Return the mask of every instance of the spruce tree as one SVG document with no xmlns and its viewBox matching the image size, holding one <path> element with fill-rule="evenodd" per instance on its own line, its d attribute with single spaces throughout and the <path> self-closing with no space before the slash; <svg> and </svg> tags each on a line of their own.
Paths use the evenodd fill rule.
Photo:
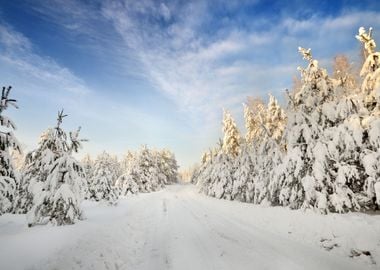
<svg viewBox="0 0 380 270">
<path fill-rule="evenodd" d="M 157 161 L 159 169 L 159 170 L 164 176 L 164 184 L 169 184 L 176 183 L 178 178 L 178 166 L 175 157 L 173 153 L 166 149 L 159 151 L 155 154 L 157 154 Z"/>
<path fill-rule="evenodd" d="M 244 202 L 253 202 L 254 186 L 254 165 L 250 153 L 252 152 L 252 148 L 246 144 L 242 144 L 241 151 L 235 161 L 234 168 L 235 166 L 236 170 L 233 175 L 233 182 L 232 193 L 231 195 L 234 200 L 238 200 Z"/>
<path fill-rule="evenodd" d="M 158 174 L 160 173 L 158 167 L 157 160 L 153 152 L 145 145 L 141 147 L 136 159 L 136 164 L 138 168 L 139 178 L 139 192 L 149 192 L 156 191 L 164 187 L 164 183 L 162 177 Z"/>
<path fill-rule="evenodd" d="M 267 109 L 262 99 L 258 98 L 248 97 L 247 100 L 247 104 L 244 104 L 244 116 L 246 131 L 247 132 L 245 138 L 247 143 L 256 147 L 261 141 L 263 135 L 262 124 L 264 121 L 267 113 L 266 111 Z"/>
<path fill-rule="evenodd" d="M 211 174 L 213 167 L 214 162 L 214 158 L 211 152 L 210 150 L 210 152 L 206 152 L 202 154 L 201 164 L 199 168 L 194 174 L 192 177 L 192 182 L 194 182 L 201 193 L 207 193 L 206 191 L 211 181 Z"/>
<path fill-rule="evenodd" d="M 246 131 L 245 139 L 248 144 L 251 144 L 256 138 L 256 128 L 254 115 L 252 111 L 248 105 L 244 103 L 243 105 L 244 107 L 244 116 Z"/>
<path fill-rule="evenodd" d="M 89 198 L 97 201 L 106 202 L 111 205 L 117 204 L 118 196 L 117 190 L 114 186 L 114 182 L 116 181 L 114 171 L 114 160 L 108 153 L 104 151 L 95 159 L 92 178 L 90 182 L 89 191 Z"/>
<path fill-rule="evenodd" d="M 291 107 L 288 113 L 288 120 L 285 137 L 285 142 L 287 149 L 287 153 L 277 171 L 276 184 L 280 189 L 279 198 L 279 202 L 284 205 L 288 205 L 292 208 L 309 207 L 317 207 L 326 210 L 327 190 L 326 181 L 328 177 L 327 170 L 324 170 L 322 174 L 327 176 L 319 178 L 314 174 L 319 172 L 315 171 L 313 166 L 317 155 L 321 156 L 325 152 L 325 146 L 317 141 L 322 137 L 322 126 L 325 121 L 322 111 L 322 105 L 330 99 L 333 91 L 333 85 L 331 80 L 327 77 L 327 72 L 319 67 L 318 61 L 312 58 L 310 49 L 299 48 L 300 53 L 303 55 L 304 59 L 308 61 L 308 65 L 306 69 L 301 69 L 302 85 L 301 90 L 293 95 L 289 96 Z"/>
<path fill-rule="evenodd" d="M 79 139 L 79 134 L 80 128 L 74 132 L 69 132 L 69 139 L 66 133 L 61 126 L 63 119 L 68 115 L 64 115 L 63 110 L 58 113 L 57 124 L 54 129 L 53 138 L 53 147 L 56 158 L 49 167 L 47 176 L 45 181 L 41 183 L 42 189 L 37 189 L 33 195 L 33 205 L 27 215 L 29 226 L 50 222 L 55 225 L 62 225 L 73 224 L 77 220 L 82 218 L 82 214 L 80 206 L 83 199 L 86 186 L 85 175 L 81 164 L 72 156 L 73 152 L 77 152 L 83 140 Z"/>
<path fill-rule="evenodd" d="M 369 31 L 367 32 L 364 27 L 360 27 L 358 35 L 355 37 L 361 42 L 362 42 L 367 53 L 367 57 L 360 72 L 360 76 L 364 78 L 362 84 L 361 89 L 365 96 L 365 101 L 366 105 L 370 110 L 374 110 L 379 111 L 379 100 L 380 94 L 378 90 L 380 87 L 380 53 L 375 51 L 376 47 L 376 44 L 372 36 L 372 28 L 369 28 Z"/>
<path fill-rule="evenodd" d="M 42 133 L 37 148 L 26 154 L 24 166 L 18 190 L 17 201 L 15 207 L 14 212 L 26 214 L 32 207 L 33 203 L 34 194 L 39 194 L 42 192 L 43 186 L 50 172 L 49 171 L 51 166 L 58 157 L 58 154 L 64 150 L 56 147 L 61 144 L 56 143 L 57 138 L 54 129 L 49 128 L 49 129 Z"/>
<path fill-rule="evenodd" d="M 5 110 L 11 105 L 17 109 L 16 100 L 9 97 L 11 86 L 7 87 L 9 88 L 3 87 L 1 92 L 0 109 L 0 128 L 1 126 L 0 135 L 0 215 L 7 212 L 10 212 L 14 203 L 19 179 L 18 174 L 15 169 L 10 154 L 11 149 L 21 152 L 21 148 L 19 144 L 12 131 L 16 129 L 16 127 L 12 120 L 4 115 Z"/>
<path fill-rule="evenodd" d="M 224 134 L 223 143 L 223 151 L 227 154 L 233 156 L 231 157 L 236 157 L 238 154 L 240 150 L 240 135 L 234 120 L 231 115 L 227 110 L 224 110 L 223 117 L 223 130 Z"/>
<path fill-rule="evenodd" d="M 85 194 L 85 199 L 88 199 L 90 195 L 89 192 L 88 188 L 91 184 L 91 180 L 93 175 L 94 163 L 94 162 L 89 154 L 87 154 L 82 158 L 81 163 L 82 166 L 84 171 L 85 177 L 87 184 L 87 188 Z"/>
<path fill-rule="evenodd" d="M 208 186 L 207 191 L 207 195 L 215 197 L 219 199 L 226 199 L 231 200 L 233 191 L 233 164 L 232 157 L 222 151 L 219 151 L 215 158 L 215 162 L 213 165 L 210 177 L 210 183 Z"/>
<path fill-rule="evenodd" d="M 365 170 L 365 181 L 363 187 L 367 201 L 366 205 L 375 208 L 379 208 L 380 204 L 380 136 L 380 52 L 375 52 L 376 44 L 372 35 L 372 28 L 370 28 L 368 32 L 362 27 L 360 27 L 358 35 L 356 37 L 359 41 L 363 43 L 367 56 L 360 73 L 360 76 L 364 77 L 361 87 L 361 89 L 365 105 L 368 110 L 367 115 L 361 120 L 364 131 L 363 136 L 363 142 L 364 148 L 361 155 L 362 162 Z"/>
<path fill-rule="evenodd" d="M 118 189 L 121 196 L 126 196 L 129 194 L 136 194 L 139 192 L 138 177 L 138 173 L 136 169 L 134 168 L 130 168 L 129 171 L 121 175 L 117 180 L 115 184 L 115 185 Z"/>
</svg>

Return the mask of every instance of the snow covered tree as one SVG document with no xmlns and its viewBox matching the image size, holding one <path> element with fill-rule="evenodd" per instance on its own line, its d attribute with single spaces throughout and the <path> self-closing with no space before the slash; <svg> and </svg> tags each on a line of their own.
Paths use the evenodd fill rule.
<svg viewBox="0 0 380 270">
<path fill-rule="evenodd" d="M 372 36 L 372 28 L 367 32 L 364 28 L 360 28 L 357 37 L 363 44 L 366 50 L 367 58 L 361 71 L 363 80 L 360 92 L 356 88 L 356 79 L 346 57 L 336 58 L 333 77 L 329 77 L 326 70 L 319 67 L 319 63 L 312 56 L 310 49 L 299 48 L 299 52 L 308 63 L 306 69 L 301 69 L 301 80 L 294 91 L 288 94 L 288 109 L 286 115 L 274 97 L 270 95 L 268 107 L 264 106 L 262 102 L 255 102 L 255 106 L 250 103 L 244 107 L 244 117 L 247 130 L 246 139 L 247 145 L 240 143 L 236 127 L 230 115 L 225 112 L 223 124 L 225 135 L 221 148 L 204 155 L 201 165 L 192 178 L 202 192 L 218 198 L 234 199 L 256 203 L 268 202 L 296 208 L 309 208 L 316 209 L 322 213 L 335 212 L 343 212 L 365 208 L 378 208 L 380 204 L 380 102 L 380 54 L 375 51 L 376 44 Z"/>
<path fill-rule="evenodd" d="M 17 172 L 21 172 L 23 170 L 25 159 L 24 153 L 19 151 L 15 149 L 10 149 L 10 155 L 13 162 L 14 167 Z M 19 147 L 24 148 L 22 145 Z"/>
<path fill-rule="evenodd" d="M 119 194 L 122 196 L 126 196 L 130 193 L 131 194 L 137 194 L 139 191 L 139 184 L 138 186 L 139 176 L 138 172 L 136 169 L 131 167 L 128 172 L 125 173 L 120 176 L 117 180 L 115 184 L 115 185 L 119 190 Z"/>
<path fill-rule="evenodd" d="M 211 170 L 210 179 L 206 189 L 207 195 L 215 197 L 219 199 L 225 199 L 232 200 L 233 184 L 233 163 L 232 156 L 227 154 L 222 151 L 219 151 L 214 160 L 214 163 Z"/>
<path fill-rule="evenodd" d="M 123 157 L 121 161 L 120 168 L 121 166 L 121 171 L 123 174 L 127 172 L 132 165 L 133 161 L 134 162 L 136 154 L 130 151 L 127 151 L 127 152 Z"/>
<path fill-rule="evenodd" d="M 357 77 L 358 77 L 355 73 L 353 68 L 348 59 L 346 55 L 338 55 L 334 58 L 333 67 L 333 73 L 332 77 L 336 82 L 337 85 L 336 94 L 342 96 L 346 96 L 353 93 L 353 92 L 357 91 L 358 87 L 357 82 Z"/>
<path fill-rule="evenodd" d="M 114 185 L 116 181 L 123 173 L 122 169 L 121 164 L 119 161 L 117 156 L 116 155 L 112 155 L 111 158 L 111 166 L 112 170 L 111 171 L 113 175 L 112 174 L 113 184 Z"/>
<path fill-rule="evenodd" d="M 50 168 L 54 162 L 58 157 L 58 153 L 62 152 L 63 148 L 57 148 L 61 145 L 57 141 L 56 133 L 50 128 L 42 134 L 39 141 L 38 148 L 26 154 L 24 168 L 21 177 L 20 184 L 18 188 L 16 204 L 14 208 L 14 212 L 19 213 L 27 213 L 33 205 L 33 200 L 34 194 L 40 194 L 43 188 L 43 186 L 50 172 Z"/>
<path fill-rule="evenodd" d="M 12 131 L 16 129 L 16 127 L 12 120 L 4 115 L 4 111 L 11 105 L 17 108 L 16 100 L 10 98 L 9 96 L 11 89 L 10 85 L 9 88 L 3 87 L 1 92 L 0 109 L 0 180 L 0 215 L 7 212 L 11 212 L 14 202 L 19 179 L 18 174 L 15 169 L 10 155 L 10 150 L 13 149 L 17 151 L 21 152 L 21 148 L 14 135 Z"/>
<path fill-rule="evenodd" d="M 367 32 L 364 27 L 360 27 L 358 35 L 355 37 L 361 42 L 362 42 L 367 53 L 367 57 L 360 72 L 360 76 L 364 77 L 361 89 L 365 96 L 365 102 L 368 109 L 373 110 L 375 107 L 377 111 L 379 110 L 380 84 L 380 53 L 375 51 L 376 44 L 372 36 L 372 28 L 369 28 L 369 31 Z"/>
<path fill-rule="evenodd" d="M 286 123 L 286 115 L 283 109 L 279 105 L 274 96 L 269 95 L 269 101 L 266 109 L 261 117 L 260 130 L 261 138 L 252 152 L 254 153 L 253 157 L 254 169 L 252 175 L 254 183 L 254 189 L 252 193 L 252 202 L 256 204 L 267 203 L 271 202 L 276 203 L 277 199 L 277 195 L 273 189 L 274 188 L 273 183 L 274 174 L 275 170 L 280 163 L 282 159 L 284 147 L 281 147 L 281 143 Z"/>
<path fill-rule="evenodd" d="M 208 168 L 212 166 L 210 166 L 212 156 L 210 152 L 205 152 L 202 154 L 201 161 L 201 162 L 197 170 L 193 172 L 193 174 L 191 177 L 191 183 L 193 183 L 199 187 L 199 191 L 201 191 L 202 187 L 205 186 L 203 182 L 205 182 L 204 176 L 206 176 L 202 173 Z"/>
<path fill-rule="evenodd" d="M 176 183 L 178 180 L 178 166 L 175 157 L 173 153 L 166 149 L 159 151 L 155 154 L 157 154 L 157 163 L 160 172 L 165 176 L 164 179 L 164 183 L 167 184 Z"/>
<path fill-rule="evenodd" d="M 252 151 L 251 147 L 246 144 L 243 144 L 240 152 L 237 158 L 236 158 L 234 166 L 236 170 L 233 175 L 233 182 L 232 193 L 231 195 L 234 200 L 238 200 L 244 202 L 253 202 L 254 187 L 254 165 L 250 154 Z"/>
<path fill-rule="evenodd" d="M 289 97 L 292 105 L 288 114 L 288 122 L 286 132 L 286 139 L 287 153 L 277 171 L 277 182 L 274 186 L 280 187 L 279 202 L 284 205 L 288 205 L 292 208 L 309 207 L 317 206 L 325 211 L 327 198 L 327 192 L 326 179 L 322 179 L 318 176 L 327 174 L 326 170 L 318 174 L 313 165 L 317 156 L 323 154 L 324 147 L 317 141 L 323 137 L 322 130 L 323 126 L 326 122 L 322 111 L 322 107 L 331 97 L 333 90 L 333 86 L 332 81 L 328 78 L 327 73 L 324 69 L 319 68 L 318 62 L 312 58 L 310 49 L 299 48 L 300 52 L 309 63 L 306 69 L 300 69 L 302 77 L 302 86 L 300 91 Z"/>
<path fill-rule="evenodd" d="M 90 182 L 89 191 L 89 198 L 98 201 L 104 201 L 112 205 L 117 204 L 118 194 L 116 189 L 113 184 L 116 180 L 115 181 L 114 166 L 114 160 L 108 153 L 104 151 L 97 157 L 94 163 L 94 166 L 92 178 Z"/>
<path fill-rule="evenodd" d="M 234 199 L 234 195 L 239 196 L 239 194 L 233 194 L 233 187 L 234 181 L 233 177 L 234 171 L 234 161 L 240 153 L 240 148 L 239 135 L 234 122 L 229 114 L 225 110 L 225 113 L 223 130 L 235 138 L 230 138 L 226 134 L 224 141 L 220 140 L 218 145 L 214 150 L 210 150 L 208 154 L 204 155 L 200 169 L 197 175 L 197 184 L 199 191 L 207 195 L 222 199 L 226 199 L 230 200 Z M 224 142 L 232 144 L 228 148 Z M 237 193 L 241 190 L 236 187 Z M 236 131 L 230 131 L 234 129 Z"/>
<path fill-rule="evenodd" d="M 126 196 L 128 193 L 135 194 L 139 192 L 139 167 L 137 166 L 136 153 L 133 153 L 129 150 L 126 155 L 124 155 L 120 165 L 122 173 L 117 179 L 115 183 L 115 186 L 118 190 L 119 195 Z"/>
<path fill-rule="evenodd" d="M 224 110 L 223 117 L 223 130 L 224 134 L 223 143 L 223 151 L 227 154 L 232 156 L 235 157 L 237 156 L 240 150 L 240 135 L 234 120 L 233 119 L 230 113 L 226 110 Z"/>
<path fill-rule="evenodd" d="M 82 158 L 81 163 L 82 166 L 84 171 L 85 177 L 87 183 L 87 187 L 85 197 L 87 200 L 90 196 L 88 188 L 91 184 L 91 180 L 93 175 L 94 162 L 89 154 L 87 154 Z"/>
<path fill-rule="evenodd" d="M 273 139 L 278 143 L 281 141 L 282 137 L 286 124 L 286 115 L 284 111 L 279 105 L 277 100 L 274 96 L 270 95 L 269 96 L 269 101 L 264 119 L 265 123 L 263 122 L 265 126 L 267 134 L 269 136 Z"/>
<path fill-rule="evenodd" d="M 338 87 L 342 87 L 329 78 L 326 71 L 318 67 L 318 62 L 312 58 L 310 50 L 301 49 L 299 50 L 310 63 L 306 69 L 301 69 L 302 77 L 302 87 L 299 93 L 290 97 L 291 106 L 286 134 L 287 153 L 277 171 L 277 179 L 280 183 L 279 202 L 284 205 L 289 205 L 293 208 L 315 208 L 324 213 L 331 211 L 341 212 L 360 208 L 359 195 L 364 186 L 363 173 L 363 167 L 360 163 L 359 157 L 363 139 L 363 130 L 361 126 L 360 116 L 365 110 L 361 104 L 360 98 L 355 95 L 355 91 L 350 96 L 342 95 Z M 352 91 L 343 91 L 348 94 Z M 279 183 L 275 181 L 274 186 Z"/>
<path fill-rule="evenodd" d="M 292 86 L 291 91 L 290 91 L 292 95 L 294 95 L 300 91 L 302 86 L 302 84 L 301 79 L 297 76 L 293 76 L 292 81 L 293 82 Z"/>
<path fill-rule="evenodd" d="M 67 152 L 57 159 L 54 163 L 43 190 L 41 196 L 37 197 L 36 203 L 32 208 L 28 215 L 32 215 L 29 219 L 29 225 L 42 224 L 49 221 L 56 225 L 74 224 L 76 220 L 81 218 L 82 216 L 80 205 L 84 197 L 84 189 L 86 185 L 84 172 L 79 162 Z"/>
<path fill-rule="evenodd" d="M 248 97 L 247 100 L 247 104 L 244 104 L 244 112 L 245 126 L 247 131 L 245 139 L 248 144 L 252 144 L 256 145 L 261 140 L 263 131 L 261 126 L 263 122 L 266 115 L 266 108 L 264 103 L 262 99 L 258 98 Z"/>
<path fill-rule="evenodd" d="M 90 179 L 92 177 L 93 171 L 94 162 L 89 154 L 87 154 L 82 158 L 81 163 L 83 168 L 86 176 L 86 179 Z"/>
<path fill-rule="evenodd" d="M 356 37 L 365 47 L 367 57 L 360 72 L 360 76 L 364 77 L 361 88 L 365 105 L 368 110 L 367 116 L 363 117 L 362 124 L 364 129 L 363 136 L 363 142 L 364 148 L 362 152 L 361 157 L 365 171 L 364 192 L 370 206 L 379 208 L 380 204 L 380 175 L 379 171 L 380 165 L 380 152 L 379 148 L 380 144 L 380 101 L 380 53 L 375 51 L 376 44 L 372 36 L 372 28 L 370 28 L 368 32 L 362 27 L 359 28 L 359 33 Z"/>
<path fill-rule="evenodd" d="M 63 119 L 68 115 L 64 115 L 63 110 L 58 113 L 57 123 L 53 134 L 49 133 L 50 142 L 54 144 L 48 148 L 56 157 L 50 165 L 48 169 L 48 173 L 44 182 L 40 182 L 40 188 L 34 189 L 33 200 L 33 206 L 27 214 L 28 223 L 29 227 L 38 224 L 43 224 L 50 222 L 55 225 L 61 225 L 72 224 L 82 216 L 80 205 L 84 197 L 84 192 L 87 184 L 84 177 L 85 177 L 83 169 L 80 163 L 72 156 L 73 152 L 77 152 L 83 140 L 78 139 L 79 135 L 80 127 L 76 132 L 70 132 L 68 139 L 66 133 L 61 127 Z"/>
<path fill-rule="evenodd" d="M 174 183 L 178 181 L 178 166 L 174 154 L 168 150 L 153 150 L 144 145 L 138 152 L 132 152 L 128 151 L 127 155 L 125 155 L 121 163 L 122 173 L 117 179 L 115 184 L 122 196 L 129 192 L 133 193 L 140 192 L 151 192 L 159 190 L 168 184 Z"/>
<path fill-rule="evenodd" d="M 210 151 L 203 154 L 202 159 L 201 165 L 198 172 L 196 174 L 196 178 L 195 182 L 199 192 L 203 193 L 208 194 L 208 191 L 209 187 L 212 183 L 213 182 L 212 173 L 216 164 L 216 158 L 218 154 L 218 153 L 222 151 L 221 149 L 222 145 L 220 143 L 218 151 L 214 151 L 210 150 Z"/>
<path fill-rule="evenodd" d="M 244 103 L 243 105 L 244 107 L 244 117 L 246 130 L 246 134 L 245 139 L 247 143 L 252 143 L 254 140 L 256 136 L 256 128 L 255 124 L 254 115 L 252 111 L 248 105 Z"/>
<path fill-rule="evenodd" d="M 139 169 L 139 192 L 149 192 L 156 191 L 164 187 L 163 179 L 159 176 L 159 172 L 156 158 L 150 149 L 146 146 L 142 146 L 137 156 L 136 161 L 136 165 Z"/>
</svg>

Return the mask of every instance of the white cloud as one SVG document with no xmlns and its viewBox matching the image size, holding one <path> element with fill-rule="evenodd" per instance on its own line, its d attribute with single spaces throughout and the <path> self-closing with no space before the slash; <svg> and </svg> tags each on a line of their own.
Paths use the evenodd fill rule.
<svg viewBox="0 0 380 270">
<path fill-rule="evenodd" d="M 164 4 L 166 3 L 161 3 L 160 6 L 160 12 L 163 18 L 167 21 L 169 21 L 171 17 L 171 13 L 169 8 Z"/>
<path fill-rule="evenodd" d="M 50 85 L 54 85 L 55 89 L 50 89 L 48 90 L 58 92 L 60 91 L 83 95 L 89 93 L 90 91 L 83 81 L 72 73 L 68 68 L 61 66 L 51 59 L 50 58 L 41 56 L 33 52 L 32 44 L 25 36 L 5 25 L 0 25 L 0 43 L 3 47 L 3 51 L 0 57 L 4 64 L 10 66 L 22 74 L 44 83 L 48 83 Z"/>
<path fill-rule="evenodd" d="M 111 21 L 124 40 L 127 46 L 131 47 L 145 67 L 145 71 L 152 83 L 157 89 L 177 103 L 179 107 L 196 114 L 199 119 L 199 114 L 208 115 L 204 119 L 214 119 L 218 117 L 221 107 L 237 108 L 248 95 L 262 95 L 270 91 L 281 98 L 284 88 L 290 88 L 292 77 L 297 73 L 296 68 L 302 61 L 297 52 L 298 45 L 312 47 L 317 56 L 330 58 L 339 53 L 351 52 L 356 43 L 353 37 L 357 27 L 364 23 L 380 27 L 380 16 L 377 12 L 356 11 L 348 12 L 336 17 L 319 17 L 315 15 L 305 20 L 285 17 L 277 24 L 270 27 L 265 31 L 253 29 L 237 30 L 239 25 L 230 25 L 225 29 L 210 35 L 202 35 L 202 15 L 207 12 L 204 6 L 181 6 L 172 11 L 172 24 L 158 28 L 149 22 L 149 17 L 154 16 L 154 4 L 150 3 L 151 10 L 146 8 L 141 11 L 133 6 L 133 2 L 128 2 L 124 7 L 106 3 L 103 11 L 106 17 Z"/>
<path fill-rule="evenodd" d="M 109 58 L 110 65 L 124 61 L 125 69 L 117 71 L 121 73 L 133 70 L 139 65 L 138 73 L 144 80 L 148 80 L 158 92 L 172 100 L 199 125 L 199 133 L 191 135 L 201 137 L 200 132 L 219 130 L 222 107 L 229 109 L 242 119 L 241 104 L 249 94 L 265 97 L 268 91 L 280 97 L 285 88 L 291 87 L 292 75 L 297 74 L 296 67 L 304 64 L 297 52 L 297 46 L 311 47 L 315 56 L 326 64 L 335 54 L 353 52 L 358 44 L 354 37 L 359 26 L 372 26 L 380 30 L 380 14 L 374 11 L 346 11 L 334 17 L 323 17 L 315 14 L 305 19 L 297 19 L 295 14 L 279 14 L 279 19 L 273 23 L 269 17 L 256 17 L 242 25 L 238 18 L 216 18 L 217 22 L 209 29 L 209 22 L 213 20 L 211 6 L 205 1 L 189 1 L 185 3 L 147 0 L 136 1 L 130 0 L 117 1 L 107 0 L 101 2 L 101 10 L 74 0 L 54 0 L 54 4 L 44 4 L 33 8 L 52 22 L 62 25 L 68 35 L 84 35 L 94 40 L 94 46 L 100 43 L 98 56 Z M 5 33 L 2 42 L 25 53 L 26 57 L 14 58 L 12 52 L 2 57 L 14 66 L 27 71 L 42 80 L 51 80 L 66 89 L 87 90 L 86 84 L 71 72 L 48 58 L 35 55 L 27 39 L 21 35 Z M 228 1 L 225 6 L 233 10 L 240 7 L 242 1 Z M 141 116 L 136 112 L 125 112 L 136 117 L 135 121 L 149 116 Z M 139 123 L 130 123 L 136 127 Z M 110 34 L 117 32 L 117 37 Z"/>
<path fill-rule="evenodd" d="M 9 51 L 11 48 L 14 49 L 22 51 L 26 51 L 31 49 L 31 44 L 29 40 L 21 34 L 14 31 L 13 31 L 4 25 L 0 25 L 0 41 L 3 46 L 5 51 Z"/>
<path fill-rule="evenodd" d="M 136 1 L 103 1 L 101 10 L 73 1 L 55 0 L 56 5 L 41 5 L 34 8 L 52 20 L 51 16 L 58 17 L 57 21 L 72 32 L 84 33 L 95 36 L 97 23 L 111 22 L 125 43 L 121 45 L 118 40 L 112 39 L 115 44 L 108 44 L 110 54 L 114 53 L 119 60 L 131 55 L 143 66 L 140 76 L 148 79 L 156 89 L 174 101 L 182 109 L 196 113 L 217 114 L 222 106 L 232 106 L 233 96 L 260 95 L 269 88 L 270 82 L 273 82 L 274 92 L 280 91 L 279 87 L 290 81 L 296 69 L 298 56 L 296 50 L 299 45 L 306 46 L 311 45 L 316 54 L 327 58 L 335 48 L 337 54 L 348 50 L 333 47 L 336 42 L 333 38 L 339 39 L 338 45 L 355 43 L 351 29 L 364 22 L 380 25 L 378 13 L 366 11 L 347 11 L 337 17 L 321 17 L 316 14 L 304 20 L 292 18 L 292 14 L 281 14 L 282 19 L 271 27 L 266 17 L 255 18 L 251 28 L 240 29 L 236 21 L 221 19 L 223 27 L 207 34 L 202 33 L 204 26 L 210 18 L 210 5 L 204 2 L 189 2 L 184 4 L 148 0 Z M 225 3 L 226 8 L 233 10 L 242 5 L 232 1 L 232 5 Z M 100 34 L 97 39 L 109 39 Z M 260 27 L 264 22 L 268 29 Z M 57 15 L 61 9 L 64 16 Z M 166 23 L 161 23 L 162 18 Z M 242 103 L 237 101 L 235 105 Z"/>
</svg>

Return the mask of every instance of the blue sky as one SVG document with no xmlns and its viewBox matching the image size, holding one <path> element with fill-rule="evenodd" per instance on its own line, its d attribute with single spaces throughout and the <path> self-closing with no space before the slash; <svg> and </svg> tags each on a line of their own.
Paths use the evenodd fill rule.
<svg viewBox="0 0 380 270">
<path fill-rule="evenodd" d="M 63 107 L 69 115 L 63 126 L 70 130 L 82 125 L 82 136 L 90 140 L 84 147 L 82 153 L 98 154 L 102 150 L 121 155 L 128 149 L 136 149 L 142 144 L 160 148 L 168 148 L 175 152 L 181 166 L 187 166 L 199 160 L 201 153 L 216 143 L 218 138 L 222 136 L 221 129 L 222 108 L 229 108 L 244 133 L 242 104 L 247 96 L 258 96 L 266 99 L 269 92 L 283 100 L 284 89 L 292 87 L 292 76 L 297 74 L 296 66 L 305 65 L 297 52 L 297 46 L 311 47 L 314 56 L 325 68 L 330 68 L 334 56 L 341 53 L 347 54 L 355 64 L 358 60 L 360 45 L 354 36 L 360 26 L 374 27 L 375 40 L 379 40 L 380 22 L 380 4 L 376 1 L 198 1 L 108 0 L 100 1 L 49 0 L 2 1 L 0 8 L 0 71 L 3 85 L 13 85 L 13 94 L 19 101 L 20 110 L 8 110 L 18 126 L 16 134 L 28 151 L 37 145 L 39 136 L 46 128 L 54 125 L 57 111 Z"/>
</svg>

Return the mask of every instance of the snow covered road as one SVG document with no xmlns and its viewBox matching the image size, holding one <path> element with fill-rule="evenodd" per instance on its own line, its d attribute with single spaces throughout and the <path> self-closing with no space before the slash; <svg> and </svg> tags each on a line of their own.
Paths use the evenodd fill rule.
<svg viewBox="0 0 380 270">
<path fill-rule="evenodd" d="M 376 269 L 377 266 L 364 260 L 352 259 L 337 252 L 329 252 L 316 245 L 308 238 L 302 239 L 304 234 L 290 230 L 292 222 L 281 217 L 292 212 L 292 219 L 302 218 L 323 220 L 327 217 L 276 208 L 262 208 L 248 204 L 216 200 L 196 193 L 194 187 L 189 185 L 173 185 L 159 192 L 141 195 L 123 199 L 117 207 L 101 206 L 91 202 L 85 202 L 84 207 L 87 219 L 75 225 L 62 227 L 42 226 L 27 229 L 22 223 L 24 217 L 7 215 L 0 217 L 0 269 L 134 269 L 138 270 L 149 269 L 234 269 L 362 269 Z M 368 228 L 378 224 L 379 217 L 371 217 Z M 355 224 L 351 222 L 356 216 L 346 218 L 355 228 Z M 280 225 L 282 219 L 285 225 Z M 376 230 L 368 233 L 378 233 Z M 324 226 L 320 221 L 319 226 Z"/>
</svg>

